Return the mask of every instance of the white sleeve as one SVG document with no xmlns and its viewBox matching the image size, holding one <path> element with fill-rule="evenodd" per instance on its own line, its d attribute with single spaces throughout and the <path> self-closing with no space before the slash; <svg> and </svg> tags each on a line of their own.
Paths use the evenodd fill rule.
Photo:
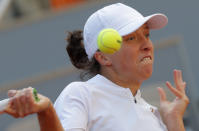
<svg viewBox="0 0 199 131">
<path fill-rule="evenodd" d="M 78 83 L 75 83 L 71 84 L 65 88 L 57 99 L 54 105 L 56 111 L 60 120 L 65 131 L 85 131 L 87 130 L 88 114 L 87 104 L 86 100 L 86 96 L 83 90 L 82 91 L 83 87 Z"/>
</svg>

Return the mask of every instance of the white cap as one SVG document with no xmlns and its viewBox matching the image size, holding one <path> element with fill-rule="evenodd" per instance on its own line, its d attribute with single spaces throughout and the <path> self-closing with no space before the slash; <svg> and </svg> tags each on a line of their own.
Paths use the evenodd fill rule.
<svg viewBox="0 0 199 131">
<path fill-rule="evenodd" d="M 136 10 L 128 6 L 121 3 L 117 3 L 105 7 L 97 11 L 90 16 L 85 24 L 83 34 L 84 42 L 84 46 L 89 59 L 90 61 L 97 50 L 98 49 L 97 42 L 97 38 L 100 31 L 106 28 L 112 28 L 118 31 L 121 36 L 124 36 L 129 34 L 135 31 L 145 23 L 147 23 L 150 30 L 151 29 L 159 29 L 164 27 L 168 22 L 168 21 L 167 17 L 163 14 L 155 14 L 145 17 Z"/>
</svg>

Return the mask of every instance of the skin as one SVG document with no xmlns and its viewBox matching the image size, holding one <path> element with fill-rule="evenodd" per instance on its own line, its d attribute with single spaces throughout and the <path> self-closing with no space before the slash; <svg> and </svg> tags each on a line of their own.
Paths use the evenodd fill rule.
<svg viewBox="0 0 199 131">
<path fill-rule="evenodd" d="M 101 64 L 101 74 L 106 77 L 110 80 L 119 85 L 125 88 L 129 88 L 134 96 L 140 87 L 143 81 L 149 78 L 152 74 L 153 69 L 154 53 L 154 48 L 152 43 L 149 37 L 149 29 L 145 23 L 144 25 L 139 28 L 139 29 L 132 33 L 123 37 L 123 42 L 120 50 L 113 54 L 105 54 L 101 52 L 96 52 L 94 56 L 95 56 L 96 60 Z M 163 121 L 167 127 L 169 131 L 185 131 L 183 120 L 183 116 L 186 109 L 189 103 L 189 100 L 185 92 L 186 83 L 182 80 L 182 72 L 179 70 L 174 70 L 174 75 L 175 89 L 167 80 L 166 85 L 169 89 L 176 97 L 172 102 L 168 101 L 166 98 L 166 94 L 162 88 L 157 88 L 160 96 L 160 113 L 162 117 Z M 149 56 L 150 60 L 144 61 L 142 59 Z"/>
<path fill-rule="evenodd" d="M 101 70 L 100 73 L 107 78 L 117 84 L 125 88 L 129 88 L 134 96 L 140 87 L 143 81 L 147 79 L 151 76 L 153 70 L 154 52 L 154 48 L 152 43 L 149 37 L 149 29 L 145 23 L 144 25 L 134 32 L 130 34 L 123 37 L 123 43 L 121 49 L 115 53 L 110 55 L 99 52 L 95 52 L 94 56 L 101 66 Z M 62 131 L 64 130 L 58 118 L 51 102 L 48 98 L 40 94 L 38 96 L 40 100 L 39 102 L 35 102 L 33 97 L 32 88 L 24 88 L 26 89 L 15 91 L 17 90 L 10 90 L 7 95 L 12 98 L 7 108 L 3 113 L 7 113 L 11 115 L 16 118 L 22 118 L 33 113 L 37 113 L 41 131 Z M 185 92 L 186 83 L 182 80 L 182 72 L 179 70 L 174 70 L 174 76 L 175 88 L 169 83 L 171 82 L 166 82 L 166 85 L 169 89 L 176 97 L 172 102 L 168 101 L 165 93 L 162 88 L 157 88 L 160 96 L 160 113 L 162 117 L 163 121 L 167 127 L 169 131 L 185 131 L 183 120 L 183 116 L 189 102 L 189 100 Z M 146 61 L 143 59 L 147 57 Z"/>
<path fill-rule="evenodd" d="M 146 24 L 134 32 L 128 35 L 123 37 L 123 43 L 120 50 L 115 53 L 111 55 L 105 54 L 101 52 L 97 52 L 95 53 L 95 57 L 102 66 L 101 70 L 101 74 L 108 78 L 108 79 L 121 86 L 126 88 L 130 88 L 134 96 L 136 92 L 140 87 L 143 81 L 147 79 L 151 76 L 153 70 L 154 48 L 152 43 L 150 39 L 149 38 L 149 30 Z M 143 58 L 144 58 L 148 56 L 151 60 L 146 64 L 143 63 Z"/>
<path fill-rule="evenodd" d="M 168 101 L 166 97 L 166 95 L 163 89 L 162 88 L 158 88 L 158 90 L 160 97 L 160 109 L 159 109 L 164 122 L 169 130 L 170 131 L 185 131 L 183 120 L 184 113 L 189 103 L 189 99 L 186 94 L 185 91 L 186 86 L 186 82 L 183 81 L 182 76 L 182 72 L 179 70 L 174 70 L 174 78 L 175 86 L 176 88 L 173 87 L 170 82 L 167 81 L 166 84 L 169 89 L 176 97 L 172 102 Z M 176 126 L 177 125 L 179 126 Z"/>
<path fill-rule="evenodd" d="M 48 98 L 40 94 L 38 94 L 38 96 L 40 100 L 41 101 L 37 102 L 34 99 L 33 92 L 33 88 L 25 88 L 21 90 L 12 90 L 8 91 L 8 95 L 11 99 L 9 102 L 9 104 L 5 110 L 3 111 L 5 112 L 0 112 L 0 114 L 5 113 L 6 113 L 16 118 L 22 118 L 32 114 L 37 113 L 38 118 L 40 126 L 40 130 L 43 131 L 64 131 L 64 130 L 58 118 L 51 102 Z"/>
</svg>

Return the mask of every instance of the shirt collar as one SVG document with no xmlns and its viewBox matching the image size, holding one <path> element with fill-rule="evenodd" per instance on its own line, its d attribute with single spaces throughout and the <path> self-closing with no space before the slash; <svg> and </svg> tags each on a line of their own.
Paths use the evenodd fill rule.
<svg viewBox="0 0 199 131">
<path fill-rule="evenodd" d="M 138 88 L 138 90 L 135 96 L 133 96 L 130 89 L 129 88 L 125 88 L 114 83 L 102 75 L 98 74 L 97 75 L 86 82 L 91 83 L 95 82 L 94 83 L 96 82 L 101 84 L 102 85 L 106 85 L 106 88 L 112 88 L 112 89 L 117 91 L 119 92 L 123 92 L 127 93 L 127 91 L 129 95 L 130 94 L 137 99 L 141 98 L 141 92 Z M 107 86 L 108 85 L 110 86 Z"/>
</svg>

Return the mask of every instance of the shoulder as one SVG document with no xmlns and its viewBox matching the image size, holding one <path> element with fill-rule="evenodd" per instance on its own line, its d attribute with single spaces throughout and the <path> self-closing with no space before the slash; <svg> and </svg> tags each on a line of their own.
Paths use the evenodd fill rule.
<svg viewBox="0 0 199 131">
<path fill-rule="evenodd" d="M 56 100 L 54 104 L 54 107 L 59 118 L 65 130 L 76 129 L 86 129 L 87 122 L 88 118 L 88 95 L 86 95 L 85 91 L 86 83 L 84 82 L 72 82 L 64 88 L 64 89 L 61 93 Z M 78 118 L 78 120 L 76 119 L 73 118 Z"/>
<path fill-rule="evenodd" d="M 86 89 L 88 86 L 86 82 L 73 82 L 69 84 L 68 84 L 61 93 L 60 96 L 65 96 L 70 95 L 70 96 L 74 95 L 77 96 L 75 95 L 85 94 L 85 93 L 87 89 Z"/>
<path fill-rule="evenodd" d="M 83 90 L 86 86 L 86 82 L 82 82 L 78 81 L 80 82 L 72 82 L 65 87 L 63 91 L 68 92 L 73 92 L 77 90 Z"/>
<path fill-rule="evenodd" d="M 62 108 L 66 106 L 66 105 L 68 106 L 72 104 L 72 102 L 74 106 L 74 103 L 83 103 L 83 105 L 86 105 L 88 98 L 88 93 L 86 89 L 86 83 L 84 82 L 73 82 L 71 83 L 65 87 L 63 91 L 61 93 L 57 98 L 54 104 L 54 106 L 58 111 L 58 108 Z"/>
</svg>

